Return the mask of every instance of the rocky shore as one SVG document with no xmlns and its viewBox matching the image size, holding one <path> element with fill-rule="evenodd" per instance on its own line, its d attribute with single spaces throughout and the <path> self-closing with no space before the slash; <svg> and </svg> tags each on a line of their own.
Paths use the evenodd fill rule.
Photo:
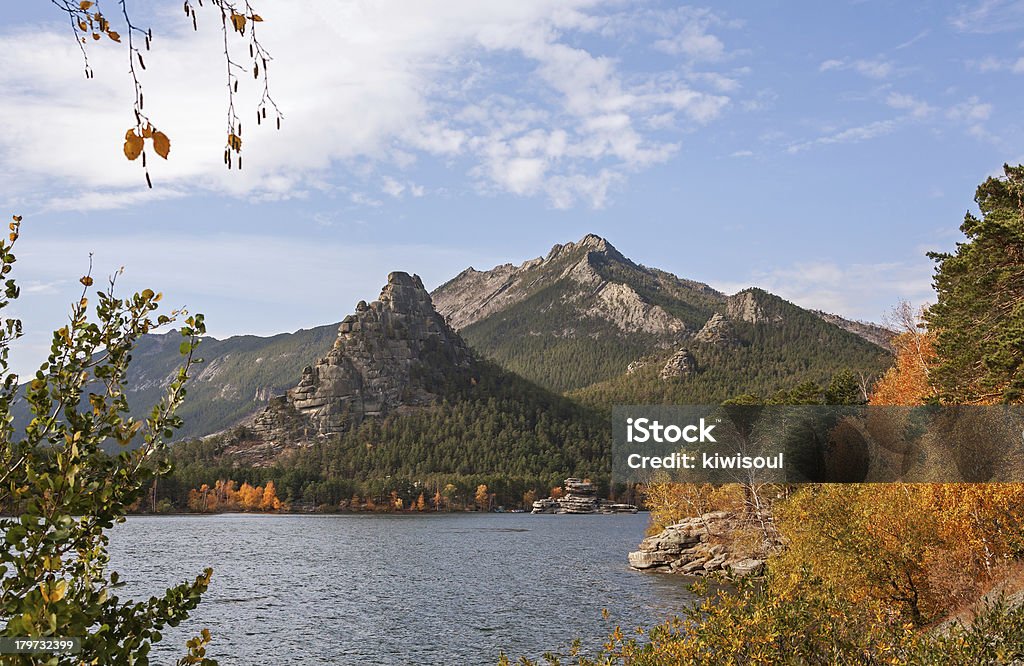
<svg viewBox="0 0 1024 666">
<path fill-rule="evenodd" d="M 759 575 L 764 569 L 764 561 L 741 552 L 725 538 L 721 537 L 736 533 L 742 528 L 741 520 L 731 513 L 719 511 L 688 519 L 665 528 L 662 532 L 645 538 L 639 545 L 639 550 L 629 553 L 629 565 L 635 569 L 660 571 L 695 576 L 701 576 L 719 572 L 738 577 Z"/>
</svg>

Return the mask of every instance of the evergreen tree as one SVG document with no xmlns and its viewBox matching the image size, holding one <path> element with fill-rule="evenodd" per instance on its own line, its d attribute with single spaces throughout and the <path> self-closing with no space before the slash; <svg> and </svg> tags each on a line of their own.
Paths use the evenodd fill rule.
<svg viewBox="0 0 1024 666">
<path fill-rule="evenodd" d="M 929 376 L 944 401 L 960 403 L 1024 402 L 1024 244 L 1024 166 L 1004 166 L 1004 177 L 988 179 L 978 187 L 975 198 L 982 217 L 967 213 L 961 228 L 968 240 L 958 244 L 955 253 L 929 253 L 937 263 L 934 279 L 938 302 L 926 313 L 927 324 L 936 335 L 937 364 Z"/>
</svg>

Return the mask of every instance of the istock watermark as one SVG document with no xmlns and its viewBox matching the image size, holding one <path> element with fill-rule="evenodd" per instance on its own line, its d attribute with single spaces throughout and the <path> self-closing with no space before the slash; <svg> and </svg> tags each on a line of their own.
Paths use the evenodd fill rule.
<svg viewBox="0 0 1024 666">
<path fill-rule="evenodd" d="M 632 483 L 656 480 L 703 483 L 902 482 L 1024 482 L 1024 406 L 924 406 L 920 407 L 737 405 L 672 406 L 640 405 L 613 408 L 613 482 Z"/>
</svg>

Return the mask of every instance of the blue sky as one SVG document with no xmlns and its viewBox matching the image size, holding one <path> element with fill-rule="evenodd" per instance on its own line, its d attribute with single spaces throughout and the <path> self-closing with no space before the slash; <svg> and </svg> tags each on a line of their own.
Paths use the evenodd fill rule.
<svg viewBox="0 0 1024 666">
<path fill-rule="evenodd" d="M 212 334 L 272 333 L 339 321 L 358 300 L 375 297 L 390 270 L 417 272 L 431 288 L 470 265 L 480 269 L 543 255 L 552 244 L 599 233 L 636 261 L 732 291 L 756 284 L 804 305 L 877 322 L 900 300 L 927 301 L 932 267 L 924 252 L 952 248 L 976 185 L 1006 162 L 1024 162 L 1024 1 L 979 0 L 962 3 L 717 3 L 713 6 L 572 0 L 353 2 L 259 0 L 263 44 L 272 52 L 271 85 L 286 118 L 282 130 L 246 128 L 243 172 L 223 169 L 225 98 L 216 17 L 200 13 L 200 30 L 194 34 L 176 2 L 149 0 L 128 4 L 157 35 L 143 80 L 149 117 L 172 139 L 171 160 L 150 166 L 156 187 L 146 190 L 139 168 L 120 155 L 123 133 L 131 124 L 131 90 L 122 49 L 106 41 L 89 44 L 95 79 L 84 80 L 80 56 L 60 12 L 48 3 L 16 2 L 0 31 L 0 195 L 3 209 L 26 216 L 17 274 L 25 289 L 18 311 L 30 332 L 14 357 L 22 371 L 39 361 L 93 253 L 99 276 L 125 265 L 124 287 L 162 289 L 168 302 L 206 313 Z M 250 119 L 255 86 L 243 81 L 241 117 Z"/>
</svg>

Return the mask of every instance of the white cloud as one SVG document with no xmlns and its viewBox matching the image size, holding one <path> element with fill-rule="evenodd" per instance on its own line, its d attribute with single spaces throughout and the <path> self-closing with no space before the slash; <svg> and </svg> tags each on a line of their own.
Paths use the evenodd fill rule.
<svg viewBox="0 0 1024 666">
<path fill-rule="evenodd" d="M 986 34 L 1015 30 L 1024 25 L 1024 1 L 1018 0 L 977 0 L 969 5 L 961 5 L 957 13 L 949 17 L 950 24 L 959 31 Z"/>
<path fill-rule="evenodd" d="M 968 65 L 982 73 L 986 73 L 1007 71 L 1016 74 L 1024 74 L 1024 57 L 1020 57 L 1015 60 L 1013 58 L 1005 59 L 1001 59 L 994 56 L 988 56 L 978 61 L 969 61 Z"/>
<path fill-rule="evenodd" d="M 400 198 L 406 189 L 405 185 L 399 182 L 390 176 L 386 176 L 383 180 L 381 191 L 395 198 Z"/>
<path fill-rule="evenodd" d="M 907 48 L 928 37 L 931 31 L 930 29 L 924 29 L 911 38 L 894 47 L 894 50 L 902 50 Z"/>
<path fill-rule="evenodd" d="M 851 127 L 846 129 L 821 136 L 811 140 L 792 144 L 787 147 L 787 153 L 794 154 L 806 150 L 815 146 L 837 144 L 857 143 L 889 134 L 895 130 L 898 125 L 898 120 L 888 119 Z"/>
<path fill-rule="evenodd" d="M 817 69 L 821 72 L 844 70 L 852 70 L 866 77 L 874 79 L 887 79 L 894 71 L 894 65 L 890 61 L 879 59 L 845 59 L 829 59 L 822 62 Z"/>
<path fill-rule="evenodd" d="M 215 17 L 201 15 L 197 34 L 178 17 L 167 17 L 153 27 L 157 36 L 144 73 L 147 112 L 172 141 L 171 160 L 150 159 L 150 169 L 162 198 L 198 190 L 277 200 L 331 187 L 330 168 L 365 165 L 401 185 L 400 171 L 423 155 L 443 159 L 455 167 L 467 160 L 481 190 L 547 196 L 555 206 L 564 203 L 567 186 L 574 199 L 595 207 L 607 200 L 607 188 L 633 171 L 669 158 L 680 146 L 659 134 L 713 121 L 723 111 L 735 86 L 729 75 L 626 71 L 619 61 L 576 45 L 576 32 L 606 30 L 605 0 L 520 0 L 510 3 L 482 3 L 465 0 L 411 0 L 386 4 L 314 0 L 303 3 L 278 3 L 264 13 L 261 39 L 274 54 L 270 83 L 286 117 L 280 133 L 245 121 L 245 164 L 242 173 L 224 171 L 221 152 L 225 137 L 222 70 L 209 64 L 219 51 Z M 9 190 L 25 196 L 59 196 L 67 207 L 97 208 L 132 204 L 143 178 L 139 168 L 120 155 L 120 139 L 131 122 L 131 87 L 124 73 L 124 50 L 103 40 L 89 47 L 96 79 L 82 79 L 76 47 L 61 24 L 50 29 L 0 33 L 0 124 L 9 130 L 0 136 L 0 174 Z M 709 13 L 696 10 L 676 23 L 676 37 L 659 48 L 675 49 L 693 60 L 713 61 L 723 57 L 724 45 L 711 31 L 717 20 Z M 238 107 L 249 110 L 259 91 L 243 82 Z M 522 86 L 503 88 L 500 79 L 511 71 Z M 521 145 L 530 136 L 542 136 L 551 146 Z M 405 185 L 414 197 L 425 191 Z M 562 186 L 546 185 L 554 177 Z"/>
<path fill-rule="evenodd" d="M 914 118 L 923 118 L 932 114 L 935 109 L 925 101 L 917 99 L 911 95 L 893 92 L 886 97 L 886 102 L 891 108 L 908 111 Z"/>
<path fill-rule="evenodd" d="M 350 201 L 356 205 L 369 207 L 373 208 L 377 208 L 383 205 L 382 201 L 362 192 L 352 192 L 349 196 Z"/>
<path fill-rule="evenodd" d="M 184 197 L 187 193 L 179 189 L 158 184 L 152 189 L 141 187 L 125 190 L 105 188 L 97 190 L 81 191 L 66 195 L 49 196 L 43 204 L 41 210 L 45 212 L 70 211 L 82 212 L 125 208 L 145 203 Z"/>
<path fill-rule="evenodd" d="M 671 37 L 654 41 L 654 47 L 658 50 L 673 55 L 684 55 L 694 60 L 717 61 L 725 56 L 725 46 L 721 39 L 707 31 L 710 25 L 716 21 L 716 17 L 708 11 L 692 16 L 688 22 Z"/>
<path fill-rule="evenodd" d="M 947 110 L 947 117 L 953 120 L 970 123 L 974 123 L 987 120 L 990 116 L 992 111 L 992 105 L 987 103 L 983 103 L 975 96 L 973 96 L 963 102 L 956 105 Z"/>
</svg>

